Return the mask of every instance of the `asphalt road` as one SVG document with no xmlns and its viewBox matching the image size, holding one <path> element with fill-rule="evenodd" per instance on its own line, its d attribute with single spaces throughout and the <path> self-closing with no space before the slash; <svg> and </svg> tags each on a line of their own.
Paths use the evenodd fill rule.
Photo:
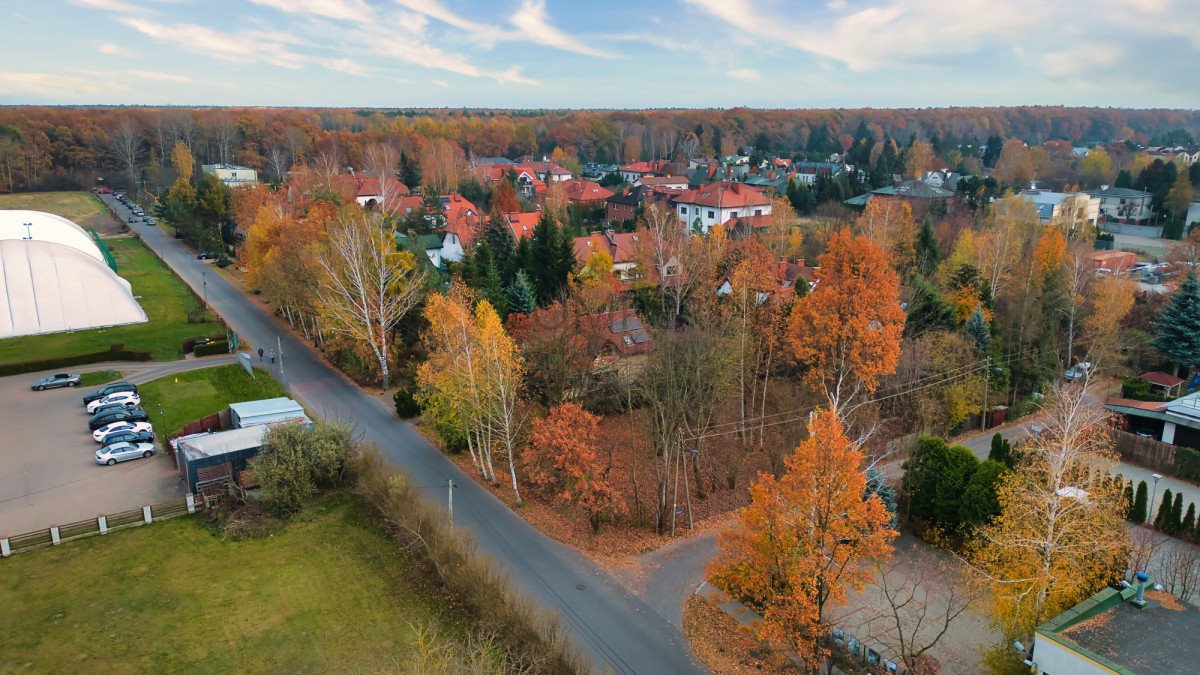
<svg viewBox="0 0 1200 675">
<path fill-rule="evenodd" d="M 365 440 L 377 443 L 390 460 L 409 471 L 418 486 L 441 486 L 451 477 L 455 482 L 455 525 L 473 533 L 480 551 L 494 558 L 507 570 L 518 587 L 543 606 L 556 612 L 579 647 L 593 658 L 598 669 L 621 673 L 677 673 L 702 672 L 679 630 L 579 553 L 539 532 L 466 475 L 408 425 L 396 419 L 391 411 L 321 361 L 309 346 L 278 326 L 262 304 L 240 292 L 235 286 L 158 227 L 138 224 L 130 226 L 199 295 L 207 294 L 209 303 L 243 339 L 267 350 L 279 344 L 283 358 L 277 375 L 295 397 L 325 418 L 349 421 Z M 445 488 L 426 489 L 431 499 L 445 500 Z M 126 212 L 107 194 L 103 198 L 121 214 Z"/>
</svg>

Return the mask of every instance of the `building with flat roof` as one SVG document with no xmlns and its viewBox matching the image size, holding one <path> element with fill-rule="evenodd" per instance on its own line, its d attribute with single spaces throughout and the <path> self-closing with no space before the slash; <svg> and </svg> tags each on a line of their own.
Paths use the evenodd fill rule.
<svg viewBox="0 0 1200 675">
<path fill-rule="evenodd" d="M 223 491 L 238 473 L 245 470 L 250 459 L 258 454 L 269 426 L 259 425 L 197 436 L 180 440 L 177 445 L 176 459 L 181 478 L 186 481 L 188 492 L 192 494 L 215 494 Z"/>
<path fill-rule="evenodd" d="M 1132 674 L 1181 675 L 1197 672 L 1200 659 L 1200 609 L 1171 595 L 1149 581 L 1134 581 L 1135 586 L 1121 590 L 1107 588 L 1041 625 L 1035 630 L 1031 672 L 1041 675 L 1085 675 Z M 1144 596 L 1139 597 L 1139 587 L 1145 583 Z"/>
<path fill-rule="evenodd" d="M 313 423 L 307 416 L 302 406 L 295 400 L 285 397 L 276 398 L 230 404 L 231 422 L 235 428 L 243 428 L 258 425 L 271 425 L 289 422 L 298 422 L 310 425 Z"/>
<path fill-rule="evenodd" d="M 236 187 L 257 184 L 257 173 L 255 169 L 238 165 L 224 164 L 208 164 L 202 166 L 202 170 L 206 173 L 213 175 L 224 184 L 229 187 Z"/>
</svg>

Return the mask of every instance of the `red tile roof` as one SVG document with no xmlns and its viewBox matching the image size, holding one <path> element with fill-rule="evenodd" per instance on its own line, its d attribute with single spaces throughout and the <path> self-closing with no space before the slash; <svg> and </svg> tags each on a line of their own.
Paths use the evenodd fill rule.
<svg viewBox="0 0 1200 675">
<path fill-rule="evenodd" d="M 505 213 L 506 221 L 511 229 L 515 240 L 519 242 L 522 237 L 532 237 L 534 229 L 538 223 L 541 217 L 541 212 L 533 212 L 515 213 Z"/>
<path fill-rule="evenodd" d="M 518 164 L 518 173 L 521 168 L 525 168 L 536 174 L 563 175 L 572 175 L 571 171 L 553 162 L 547 161 L 528 161 Z"/>
<path fill-rule="evenodd" d="M 760 189 L 740 183 L 729 181 L 723 181 L 702 186 L 698 188 L 683 191 L 674 201 L 681 204 L 691 204 L 709 207 L 730 208 L 737 208 L 757 206 L 767 206 L 771 204 L 771 200 Z"/>
<path fill-rule="evenodd" d="M 1163 402 L 1143 401 L 1133 399 L 1117 398 L 1110 398 L 1105 400 L 1104 406 L 1121 407 L 1139 409 L 1154 412 L 1159 412 L 1163 410 L 1167 404 Z"/>
<path fill-rule="evenodd" d="M 664 172 L 669 164 L 666 160 L 657 160 L 653 161 L 640 161 L 619 167 L 619 172 L 649 174 Z"/>
<path fill-rule="evenodd" d="M 654 342 L 644 323 L 633 308 L 585 316 L 583 320 L 591 325 L 595 333 L 603 337 L 604 342 L 622 356 L 628 356 L 650 352 L 654 347 Z"/>
<path fill-rule="evenodd" d="M 683 176 L 645 176 L 638 179 L 642 185 L 649 187 L 659 187 L 679 185 L 686 187 L 688 184 L 688 178 Z"/>
<path fill-rule="evenodd" d="M 562 182 L 567 199 L 572 202 L 586 202 L 601 201 L 613 196 L 613 192 L 592 181 L 581 179 L 572 179 Z"/>
<path fill-rule="evenodd" d="M 1152 384 L 1168 388 L 1174 387 L 1184 382 L 1184 380 L 1163 372 L 1152 371 L 1141 374 L 1140 377 Z"/>
<path fill-rule="evenodd" d="M 471 247 L 482 229 L 482 217 L 477 207 L 467 199 L 456 193 L 439 196 L 445 213 L 446 225 L 444 229 L 457 235 L 465 249 Z M 422 207 L 423 199 L 421 195 L 407 195 L 398 200 L 399 212 L 407 214 Z"/>
<path fill-rule="evenodd" d="M 633 262 L 639 260 L 642 251 L 648 250 L 654 239 L 653 233 L 647 230 L 640 230 L 628 233 L 620 233 L 609 230 L 605 232 L 595 232 L 586 236 L 574 238 L 574 246 L 576 258 L 585 264 L 594 252 L 602 250 L 611 256 L 614 264 Z"/>
</svg>

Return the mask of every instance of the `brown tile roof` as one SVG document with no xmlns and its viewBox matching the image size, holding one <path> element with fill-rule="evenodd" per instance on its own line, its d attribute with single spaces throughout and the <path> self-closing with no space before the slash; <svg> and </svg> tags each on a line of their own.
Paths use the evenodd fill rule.
<svg viewBox="0 0 1200 675">
<path fill-rule="evenodd" d="M 538 223 L 541 217 L 541 212 L 527 212 L 519 213 L 515 212 L 505 214 L 506 221 L 512 231 L 515 240 L 519 242 L 522 237 L 532 237 L 534 229 Z"/>
<path fill-rule="evenodd" d="M 656 160 L 652 161 L 640 161 L 619 167 L 619 172 L 650 174 L 664 172 L 670 163 L 665 160 Z"/>
<path fill-rule="evenodd" d="M 561 182 L 568 200 L 574 202 L 589 202 L 605 200 L 614 195 L 614 192 L 592 181 L 584 179 L 572 179 Z"/>
<path fill-rule="evenodd" d="M 672 185 L 688 185 L 688 178 L 683 176 L 646 176 L 639 179 L 640 184 L 649 187 L 660 187 Z"/>
<path fill-rule="evenodd" d="M 730 208 L 736 208 L 771 205 L 771 200 L 762 191 L 755 188 L 741 183 L 729 181 L 722 181 L 683 191 L 674 201 L 681 204 L 691 204 L 709 207 Z"/>
<path fill-rule="evenodd" d="M 633 308 L 590 315 L 583 318 L 597 334 L 603 336 L 604 342 L 622 356 L 628 356 L 650 352 L 654 347 L 654 341 L 644 323 Z"/>
<path fill-rule="evenodd" d="M 611 256 L 614 264 L 633 262 L 638 261 L 642 251 L 646 251 L 653 241 L 654 234 L 647 230 L 640 230 L 628 233 L 622 233 L 609 230 L 604 232 L 595 232 L 586 236 L 574 238 L 574 246 L 576 258 L 585 264 L 594 252 L 602 250 Z"/>
<path fill-rule="evenodd" d="M 1163 410 L 1167 404 L 1163 402 L 1147 401 L 1142 401 L 1133 399 L 1119 398 L 1107 398 L 1104 404 L 1106 407 L 1110 406 L 1139 409 L 1154 412 L 1158 412 Z"/>
<path fill-rule="evenodd" d="M 1174 387 L 1184 382 L 1184 380 L 1166 373 L 1156 371 L 1142 373 L 1140 377 L 1152 384 L 1168 388 Z"/>
</svg>

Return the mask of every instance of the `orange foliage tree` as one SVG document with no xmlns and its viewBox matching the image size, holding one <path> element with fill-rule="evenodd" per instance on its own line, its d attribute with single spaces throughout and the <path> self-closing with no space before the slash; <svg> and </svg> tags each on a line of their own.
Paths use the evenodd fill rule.
<svg viewBox="0 0 1200 675">
<path fill-rule="evenodd" d="M 501 213 L 510 213 L 521 211 L 520 203 L 513 185 L 506 179 L 498 182 L 492 194 L 492 209 Z"/>
<path fill-rule="evenodd" d="M 809 423 L 809 436 L 786 461 L 784 475 L 778 479 L 764 473 L 750 486 L 751 504 L 739 512 L 735 528 L 718 536 L 721 552 L 710 568 L 710 576 L 718 586 L 752 606 L 764 616 L 758 630 L 764 638 L 784 641 L 799 653 L 810 668 L 816 669 L 829 652 L 823 642 L 828 633 L 831 610 L 846 602 L 848 589 L 860 590 L 872 575 L 872 562 L 885 560 L 892 551 L 890 541 L 896 534 L 889 524 L 890 515 L 875 493 L 864 499 L 866 483 L 861 450 L 848 438 L 836 413 L 827 410 L 817 413 Z"/>
<path fill-rule="evenodd" d="M 899 303 L 899 277 L 889 265 L 887 254 L 864 236 L 855 236 L 843 229 L 831 238 L 827 251 L 819 257 L 820 275 L 814 290 L 796 302 L 789 321 L 789 339 L 794 356 L 807 370 L 807 379 L 823 390 L 833 410 L 843 417 L 849 413 L 856 397 L 876 391 L 880 378 L 895 371 L 898 362 L 905 317 Z"/>
<path fill-rule="evenodd" d="M 917 228 L 910 204 L 902 199 L 876 197 L 869 201 L 856 223 L 856 230 L 890 255 L 893 266 L 898 270 L 903 271 L 910 265 L 915 257 L 915 244 Z"/>
<path fill-rule="evenodd" d="M 598 450 L 599 418 L 573 403 L 565 403 L 551 409 L 548 416 L 533 422 L 529 442 L 522 456 L 533 491 L 544 497 L 561 500 L 574 506 L 585 514 L 594 532 L 598 533 L 603 522 L 614 515 L 624 511 L 625 505 L 608 479 L 609 466 L 605 464 Z"/>
</svg>

